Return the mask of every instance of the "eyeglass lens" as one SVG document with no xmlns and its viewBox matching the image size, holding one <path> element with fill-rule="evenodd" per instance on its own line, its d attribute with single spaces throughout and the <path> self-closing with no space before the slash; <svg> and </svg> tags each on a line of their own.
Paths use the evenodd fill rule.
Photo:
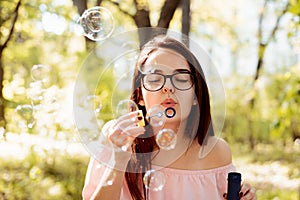
<svg viewBox="0 0 300 200">
<path fill-rule="evenodd" d="M 165 84 L 167 78 L 170 78 L 171 80 L 172 85 L 177 89 L 182 90 L 187 90 L 191 88 L 193 84 L 192 78 L 190 73 L 176 73 L 172 75 L 165 75 L 157 73 L 152 73 L 144 75 L 143 80 L 143 84 L 145 88 L 146 89 L 152 91 L 156 91 L 162 88 Z"/>
</svg>

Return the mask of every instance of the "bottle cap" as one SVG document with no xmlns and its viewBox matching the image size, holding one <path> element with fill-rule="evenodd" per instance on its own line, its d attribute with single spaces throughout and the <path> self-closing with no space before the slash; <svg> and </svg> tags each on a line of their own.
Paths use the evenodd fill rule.
<svg viewBox="0 0 300 200">
<path fill-rule="evenodd" d="M 237 172 L 232 172 L 228 173 L 228 181 L 241 182 L 241 174 Z"/>
</svg>

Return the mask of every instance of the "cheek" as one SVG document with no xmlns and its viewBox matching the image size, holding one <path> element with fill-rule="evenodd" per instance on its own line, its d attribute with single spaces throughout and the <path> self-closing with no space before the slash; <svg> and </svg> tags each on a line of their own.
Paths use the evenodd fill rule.
<svg viewBox="0 0 300 200">
<path fill-rule="evenodd" d="M 143 90 L 143 97 L 146 109 L 148 110 L 149 109 L 153 106 L 161 103 L 159 101 L 160 97 L 161 96 L 157 93 L 159 92 L 149 92 L 145 90 Z"/>
<path fill-rule="evenodd" d="M 184 113 L 189 113 L 193 104 L 194 96 L 194 95 L 191 91 L 191 93 L 178 94 L 178 99 L 180 107 L 181 112 Z"/>
</svg>

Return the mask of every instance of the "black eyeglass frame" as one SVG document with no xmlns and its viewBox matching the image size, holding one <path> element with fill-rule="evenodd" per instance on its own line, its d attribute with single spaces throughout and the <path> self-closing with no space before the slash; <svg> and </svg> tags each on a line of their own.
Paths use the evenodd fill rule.
<svg viewBox="0 0 300 200">
<path fill-rule="evenodd" d="M 160 73 L 141 73 L 141 77 L 142 81 L 141 81 L 143 86 L 147 91 L 154 92 L 161 90 L 165 85 L 167 78 L 169 78 L 171 82 L 171 83 L 174 87 L 175 88 L 181 91 L 185 91 L 188 90 L 193 87 L 194 83 L 194 78 L 193 74 L 189 71 L 180 71 L 182 72 L 177 72 L 173 74 L 169 75 L 165 75 Z M 155 90 L 151 90 L 145 87 L 144 82 L 144 77 L 150 74 L 157 74 L 162 76 L 163 78 L 164 76 L 164 81 L 161 87 Z M 173 82 L 173 77 L 178 74 L 189 74 L 191 78 L 191 81 L 192 83 L 190 87 L 186 89 L 181 89 L 175 86 L 175 84 Z"/>
</svg>

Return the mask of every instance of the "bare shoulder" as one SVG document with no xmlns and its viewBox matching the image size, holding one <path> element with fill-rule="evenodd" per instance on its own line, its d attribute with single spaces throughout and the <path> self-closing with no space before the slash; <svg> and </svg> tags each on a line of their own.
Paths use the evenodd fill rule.
<svg viewBox="0 0 300 200">
<path fill-rule="evenodd" d="M 232 161 L 232 155 L 230 147 L 226 141 L 224 139 L 213 136 L 210 142 L 214 144 L 212 149 L 210 153 L 208 155 L 208 159 L 216 166 L 214 167 L 218 167 L 230 164 Z"/>
<path fill-rule="evenodd" d="M 230 161 L 231 163 L 232 159 L 232 155 L 231 150 L 229 145 L 225 140 L 221 138 L 217 138 L 217 142 L 215 147 L 216 149 L 216 153 L 222 155 L 224 157 L 228 158 Z"/>
</svg>

